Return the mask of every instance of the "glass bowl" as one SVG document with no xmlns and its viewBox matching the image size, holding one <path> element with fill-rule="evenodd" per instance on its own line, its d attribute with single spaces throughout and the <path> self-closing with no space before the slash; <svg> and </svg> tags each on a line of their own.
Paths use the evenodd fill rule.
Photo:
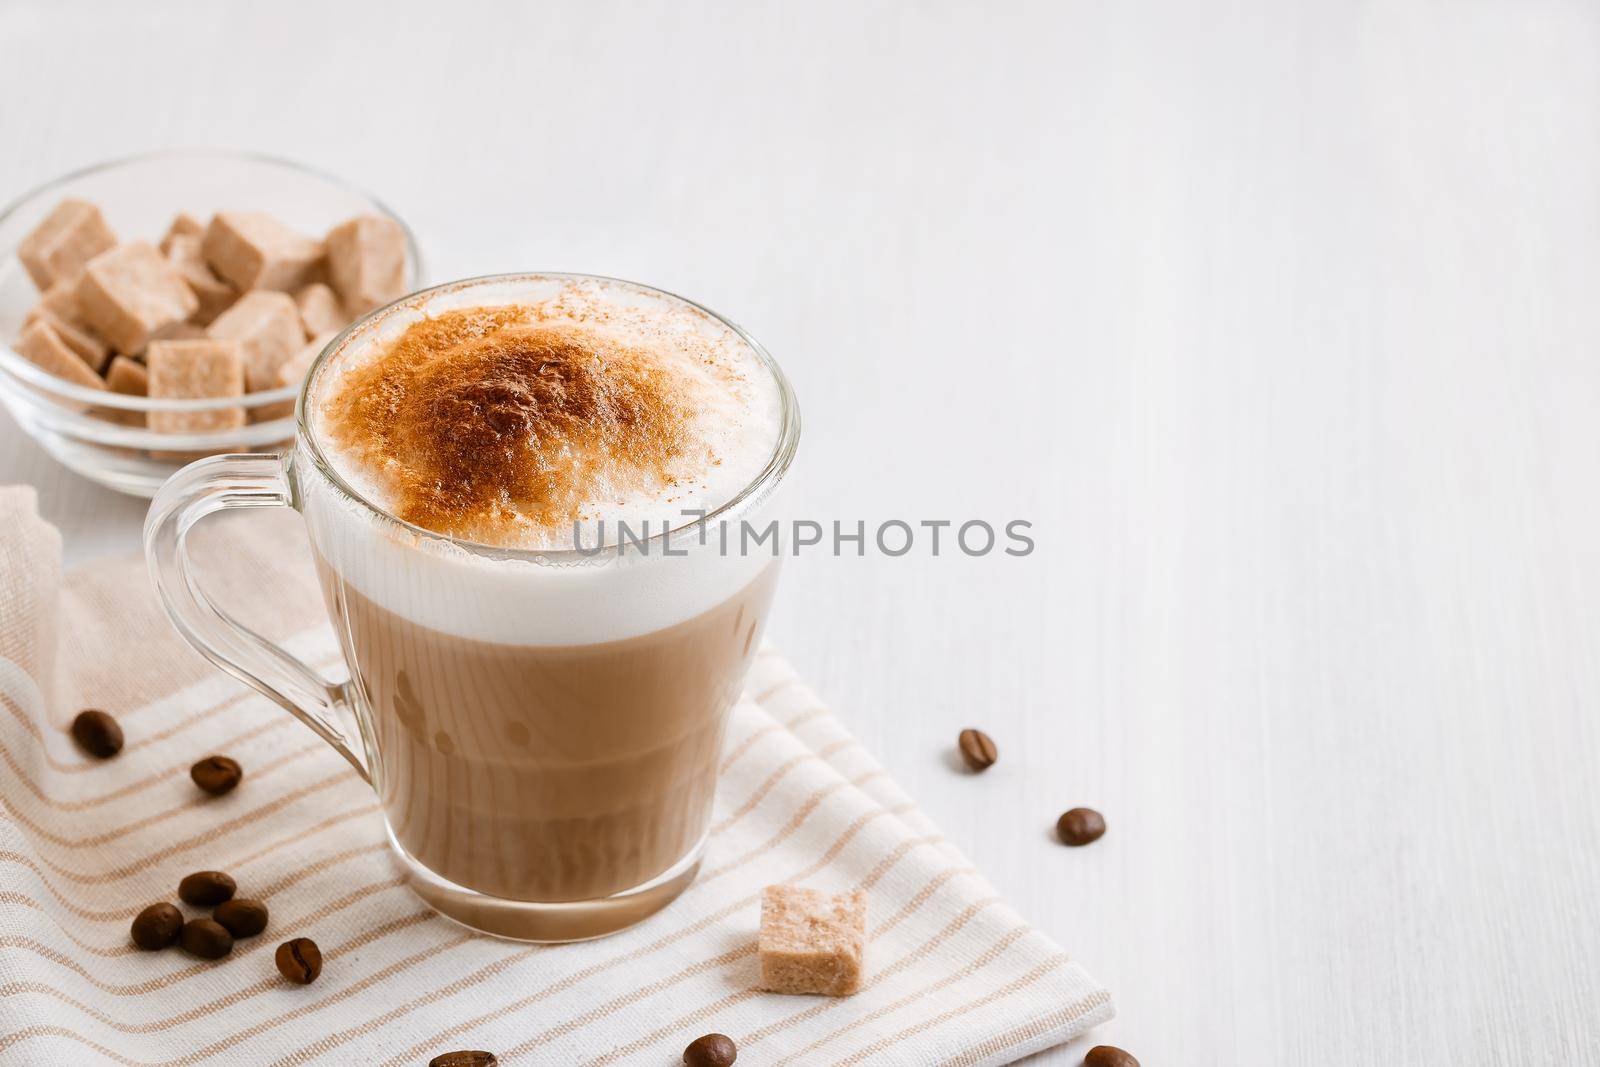
<svg viewBox="0 0 1600 1067">
<path fill-rule="evenodd" d="M 374 197 L 332 177 L 288 161 L 225 150 L 177 150 L 143 155 L 104 163 L 58 178 L 19 198 L 0 213 L 0 399 L 26 433 L 67 468 L 112 489 L 148 498 L 178 467 L 205 454 L 275 450 L 293 439 L 293 405 L 299 385 L 227 399 L 155 399 L 88 389 L 57 378 L 16 353 L 11 346 L 39 294 L 15 253 L 19 244 L 62 198 L 78 197 L 99 205 L 112 229 L 123 239 L 159 240 L 174 216 L 185 211 L 203 220 L 218 210 L 265 211 L 306 234 L 317 235 L 355 215 L 382 215 L 397 221 L 406 235 L 408 262 L 407 291 L 421 288 L 422 266 L 414 235 L 404 222 Z M 113 411 L 142 413 L 208 411 L 242 406 L 253 421 L 232 430 L 200 433 L 156 433 L 142 426 L 112 421 Z"/>
</svg>

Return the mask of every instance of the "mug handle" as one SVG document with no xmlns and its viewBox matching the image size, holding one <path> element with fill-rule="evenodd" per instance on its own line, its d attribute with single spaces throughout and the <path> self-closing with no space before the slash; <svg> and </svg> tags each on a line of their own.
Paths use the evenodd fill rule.
<svg viewBox="0 0 1600 1067">
<path fill-rule="evenodd" d="M 144 545 L 151 576 L 167 612 L 180 634 L 211 662 L 289 710 L 343 756 L 369 784 L 369 768 L 337 724 L 345 714 L 355 721 L 347 685 L 329 682 L 306 664 L 213 605 L 194 578 L 186 545 L 187 534 L 202 518 L 230 508 L 296 507 L 288 457 L 273 453 L 215 455 L 189 464 L 167 479 L 154 498 L 144 526 Z"/>
</svg>

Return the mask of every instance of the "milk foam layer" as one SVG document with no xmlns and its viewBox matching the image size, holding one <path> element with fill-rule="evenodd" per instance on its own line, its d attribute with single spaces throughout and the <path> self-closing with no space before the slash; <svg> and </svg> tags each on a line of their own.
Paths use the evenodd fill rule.
<svg viewBox="0 0 1600 1067">
<path fill-rule="evenodd" d="M 476 286 L 387 315 L 379 326 L 353 337 L 324 366 L 311 392 L 310 421 L 324 454 L 356 491 L 384 510 L 419 526 L 475 542 L 516 549 L 553 550 L 619 540 L 617 531 L 680 522 L 685 511 L 713 510 L 739 493 L 770 462 L 782 422 L 777 383 L 752 347 L 725 324 L 683 302 L 621 283 L 585 279 L 488 291 Z"/>
<path fill-rule="evenodd" d="M 294 477 L 314 547 L 335 570 L 372 601 L 421 625 L 466 638 L 516 645 L 570 645 L 622 640 L 660 630 L 701 614 L 747 587 L 774 561 L 771 541 L 747 555 L 721 552 L 714 534 L 702 546 L 698 530 L 685 529 L 648 550 L 606 551 L 587 557 L 560 550 L 570 545 L 573 532 L 523 527 L 511 553 L 496 553 L 418 532 L 374 513 L 324 476 L 303 441 L 293 457 Z M 619 518 L 637 530 L 647 518 L 654 534 L 689 507 L 714 511 L 746 489 L 772 461 L 786 427 L 783 392 L 775 371 L 735 333 L 697 309 L 660 294 L 619 283 L 534 276 L 465 284 L 429 294 L 418 306 L 395 309 L 353 334 L 346 347 L 331 357 L 309 388 L 309 397 L 324 398 L 343 376 L 379 354 L 426 313 L 495 305 L 560 307 L 574 315 L 602 312 L 609 329 L 631 316 L 644 335 L 669 346 L 668 356 L 690 371 L 688 352 L 698 353 L 717 374 L 689 376 L 707 403 L 696 410 L 695 439 L 719 459 L 677 486 L 636 487 L 623 498 L 593 501 L 589 521 L 606 520 L 608 540 Z M 326 460 L 353 490 L 382 511 L 390 509 L 381 480 L 328 452 L 317 402 L 311 402 L 305 416 Z M 778 477 L 765 480 L 761 494 L 742 500 L 731 519 L 765 523 Z M 706 378 L 739 384 L 721 391 L 705 387 Z M 595 547 L 588 533 L 583 548 Z"/>
</svg>

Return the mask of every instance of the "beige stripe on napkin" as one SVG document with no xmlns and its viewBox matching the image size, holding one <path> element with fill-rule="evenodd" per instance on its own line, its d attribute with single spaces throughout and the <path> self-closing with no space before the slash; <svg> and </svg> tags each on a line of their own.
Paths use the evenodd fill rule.
<svg viewBox="0 0 1600 1067">
<path fill-rule="evenodd" d="M 454 1047 L 490 1048 L 509 1064 L 674 1064 L 687 1041 L 711 1029 L 732 1035 L 750 1064 L 1002 1064 L 1064 1041 L 1111 1015 L 1109 995 L 1075 962 L 1012 911 L 771 648 L 761 650 L 730 726 L 711 843 L 699 879 L 673 906 L 637 927 L 597 943 L 528 947 L 475 935 L 434 915 L 405 889 L 388 859 L 375 799 L 342 760 L 278 708 L 211 669 L 181 643 L 158 613 L 141 560 L 110 561 L 60 579 L 59 538 L 34 515 L 31 491 L 0 488 L 0 802 L 0 1064 L 49 1062 L 142 1064 L 417 1064 Z M 869 984 L 857 996 L 835 1000 L 758 993 L 754 944 L 760 887 L 777 881 L 870 892 Z M 308 661 L 337 674 L 339 657 L 316 600 L 299 528 L 256 514 L 208 532 L 223 600 Z M 208 866 L 234 872 L 243 893 L 269 902 L 272 926 L 218 963 L 130 948 L 126 926 L 144 903 L 171 898 L 183 873 Z M 125 725 L 127 748 L 108 764 L 85 760 L 64 732 L 65 720 L 85 704 L 112 709 Z M 325 972 L 312 987 L 289 986 L 274 971 L 272 949 L 288 936 L 311 936 L 324 948 Z M 186 777 L 189 763 L 213 751 L 233 754 L 247 768 L 244 786 L 221 799 L 201 796 Z M 275 590 L 271 604 L 251 600 L 258 589 Z"/>
</svg>

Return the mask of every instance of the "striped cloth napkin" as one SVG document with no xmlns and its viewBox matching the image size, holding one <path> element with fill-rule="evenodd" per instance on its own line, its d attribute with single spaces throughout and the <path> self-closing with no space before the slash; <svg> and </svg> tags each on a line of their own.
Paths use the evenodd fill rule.
<svg viewBox="0 0 1600 1067">
<path fill-rule="evenodd" d="M 624 934 L 572 946 L 526 946 L 476 935 L 433 914 L 407 891 L 390 862 L 374 797 L 336 754 L 277 707 L 213 670 L 183 644 L 160 614 L 140 559 L 101 562 L 62 578 L 58 532 L 37 518 L 31 489 L 0 489 L 0 873 L 0 1064 L 420 1064 L 451 1048 L 487 1048 L 509 1064 L 674 1064 L 693 1037 L 716 1030 L 736 1039 L 742 1064 L 1002 1064 L 1065 1041 L 1112 1015 L 1108 993 L 1076 963 L 1008 908 L 772 649 L 762 649 L 729 729 L 711 845 L 697 882 L 672 906 Z M 198 533 L 200 564 L 223 603 L 325 671 L 341 670 L 294 517 L 253 514 Z M 756 930 L 762 886 L 789 881 L 834 891 L 859 885 L 870 893 L 869 983 L 849 999 L 789 997 L 757 992 Z M 272 910 L 269 930 L 213 964 L 173 949 L 149 954 L 129 945 L 128 922 L 145 903 L 173 899 L 181 875 L 204 868 L 225 869 Z M 126 748 L 108 763 L 84 758 L 63 728 L 80 706 L 106 707 L 124 724 Z M 290 986 L 274 970 L 273 947 L 291 936 L 310 936 L 323 948 L 325 968 L 315 985 Z M 234 755 L 247 771 L 242 787 L 219 799 L 202 796 L 186 776 L 190 763 L 211 752 Z"/>
</svg>

